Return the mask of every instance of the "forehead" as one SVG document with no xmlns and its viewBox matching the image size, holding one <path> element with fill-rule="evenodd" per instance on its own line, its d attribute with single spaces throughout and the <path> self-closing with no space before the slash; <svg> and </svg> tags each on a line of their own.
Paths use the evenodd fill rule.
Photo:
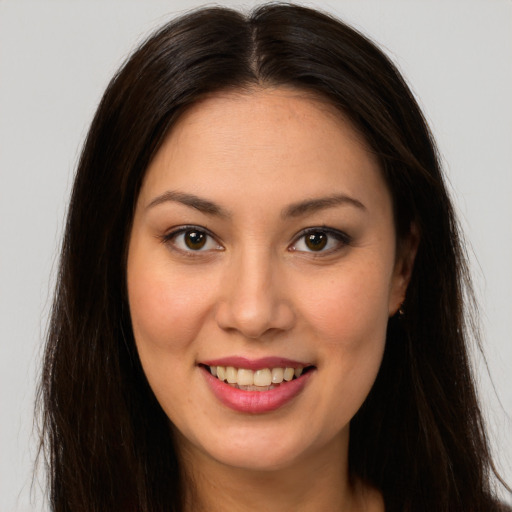
<svg viewBox="0 0 512 512">
<path fill-rule="evenodd" d="M 211 136 L 214 129 L 217 137 L 226 137 L 225 142 L 243 141 L 244 145 L 257 147 L 262 144 L 266 146 L 283 147 L 293 138 L 309 137 L 314 144 L 316 138 L 331 138 L 336 133 L 342 132 L 343 137 L 358 146 L 367 147 L 364 137 L 360 134 L 341 111 L 324 98 L 304 90 L 282 87 L 252 87 L 245 90 L 216 92 L 205 97 L 191 106 L 179 119 L 168 135 L 168 139 L 173 138 L 177 144 L 185 132 L 195 131 L 195 135 Z"/>
<path fill-rule="evenodd" d="M 169 188 L 200 194 L 216 194 L 220 197 L 230 192 L 243 192 L 245 197 L 275 195 L 277 200 L 286 199 L 293 201 L 308 196 L 324 195 L 336 189 L 341 193 L 362 194 L 365 189 L 388 193 L 376 159 L 368 149 L 364 139 L 335 107 L 306 92 L 283 88 L 265 89 L 255 88 L 247 91 L 218 93 L 205 98 L 188 109 L 173 127 L 148 168 L 141 193 L 143 203 L 151 200 L 150 194 L 160 193 Z"/>
</svg>

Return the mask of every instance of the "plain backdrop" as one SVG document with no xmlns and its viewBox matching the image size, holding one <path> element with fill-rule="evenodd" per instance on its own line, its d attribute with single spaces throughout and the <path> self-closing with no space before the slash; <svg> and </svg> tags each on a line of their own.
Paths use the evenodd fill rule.
<svg viewBox="0 0 512 512">
<path fill-rule="evenodd" d="M 38 436 L 33 431 L 33 408 L 37 375 L 56 267 L 56 260 L 72 178 L 83 139 L 102 93 L 114 71 L 145 36 L 174 15 L 203 4 L 196 1 L 101 1 L 0 0 L 0 512 L 45 510 L 40 480 L 31 481 Z M 512 178 L 512 1 L 491 0 L 473 1 L 427 0 L 371 0 L 343 1 L 312 1 L 306 4 L 333 12 L 377 40 L 404 73 L 426 113 L 438 142 L 464 230 L 481 308 L 485 350 L 492 382 L 481 359 L 476 357 L 479 384 L 494 447 L 505 479 L 512 483 Z M 260 2 L 223 1 L 223 5 L 250 7 Z"/>
</svg>

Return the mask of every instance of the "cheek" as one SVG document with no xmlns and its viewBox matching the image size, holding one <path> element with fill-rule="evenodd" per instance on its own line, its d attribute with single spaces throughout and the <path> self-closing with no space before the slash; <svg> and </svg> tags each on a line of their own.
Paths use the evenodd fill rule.
<svg viewBox="0 0 512 512">
<path fill-rule="evenodd" d="M 302 301 L 303 313 L 321 352 L 320 364 L 326 369 L 324 387 L 331 390 L 324 395 L 326 403 L 323 405 L 333 410 L 333 424 L 345 424 L 352 418 L 364 401 L 372 386 L 380 367 L 385 346 L 388 317 L 389 282 L 386 278 L 386 271 L 377 269 L 369 272 L 368 267 L 365 272 L 345 272 L 337 278 L 328 279 L 320 286 L 315 287 L 315 292 L 307 295 L 307 299 Z M 339 403 L 341 399 L 343 407 L 332 407 L 332 403 Z M 331 399 L 331 404 L 326 402 Z"/>
<path fill-rule="evenodd" d="M 128 269 L 128 293 L 133 330 L 138 350 L 142 361 L 147 356 L 158 356 L 168 354 L 178 355 L 186 350 L 195 338 L 208 312 L 208 297 L 205 293 L 206 285 L 205 281 L 198 276 L 192 279 L 187 274 L 170 271 L 166 262 L 155 262 L 150 265 L 137 263 L 140 261 L 136 256 L 131 259 Z"/>
<path fill-rule="evenodd" d="M 138 354 L 146 377 L 157 399 L 169 418 L 179 418 L 182 410 L 188 410 L 190 416 L 195 414 L 189 394 L 184 392 L 185 383 L 190 382 L 195 370 L 197 347 L 195 342 L 209 312 L 207 302 L 210 300 L 205 293 L 205 277 L 189 275 L 171 270 L 167 261 L 155 258 L 147 265 L 148 257 L 139 258 L 133 252 L 129 258 L 127 281 L 130 310 L 133 331 Z"/>
<path fill-rule="evenodd" d="M 336 346 L 341 350 L 358 351 L 365 347 L 367 343 L 372 344 L 376 336 L 380 341 L 385 334 L 388 320 L 389 284 L 386 270 L 377 268 L 372 271 L 366 267 L 363 271 L 354 270 L 341 272 L 337 275 L 331 276 L 319 283 L 307 294 L 302 302 L 302 309 L 308 320 L 309 325 L 315 329 L 327 345 L 333 345 L 333 350 Z"/>
</svg>

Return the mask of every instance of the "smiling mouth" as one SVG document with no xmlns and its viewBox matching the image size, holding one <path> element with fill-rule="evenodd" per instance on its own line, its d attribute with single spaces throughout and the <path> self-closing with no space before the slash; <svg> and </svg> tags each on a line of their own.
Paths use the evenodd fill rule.
<svg viewBox="0 0 512 512">
<path fill-rule="evenodd" d="M 250 369 L 242 368 L 238 368 L 231 366 L 216 366 L 200 365 L 205 368 L 215 377 L 219 380 L 226 383 L 235 388 L 246 391 L 268 391 L 276 388 L 283 384 L 296 379 L 313 369 L 313 366 L 299 367 L 285 367 L 263 368 L 254 371 Z"/>
</svg>

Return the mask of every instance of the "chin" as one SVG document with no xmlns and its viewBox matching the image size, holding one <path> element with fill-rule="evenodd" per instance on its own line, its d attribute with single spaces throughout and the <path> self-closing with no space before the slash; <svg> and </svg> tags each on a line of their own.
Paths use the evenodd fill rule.
<svg viewBox="0 0 512 512">
<path fill-rule="evenodd" d="M 341 449 L 341 445 L 346 441 L 348 446 L 348 429 L 342 431 L 331 440 L 321 439 L 311 435 L 304 437 L 304 432 L 298 431 L 291 433 L 285 433 L 272 428 L 261 431 L 254 429 L 232 429 L 223 433 L 216 439 L 209 439 L 200 444 L 200 449 L 209 459 L 226 466 L 248 471 L 263 472 L 284 471 L 282 470 L 297 468 L 299 464 L 304 464 L 311 455 L 318 455 L 325 447 L 331 455 L 333 449 Z"/>
<path fill-rule="evenodd" d="M 248 446 L 237 449 L 233 449 L 217 454 L 210 454 L 215 458 L 218 463 L 240 470 L 258 472 L 268 472 L 281 471 L 293 467 L 297 464 L 298 452 L 293 450 L 275 450 L 275 443 L 273 447 L 262 448 L 259 446 Z"/>
</svg>

